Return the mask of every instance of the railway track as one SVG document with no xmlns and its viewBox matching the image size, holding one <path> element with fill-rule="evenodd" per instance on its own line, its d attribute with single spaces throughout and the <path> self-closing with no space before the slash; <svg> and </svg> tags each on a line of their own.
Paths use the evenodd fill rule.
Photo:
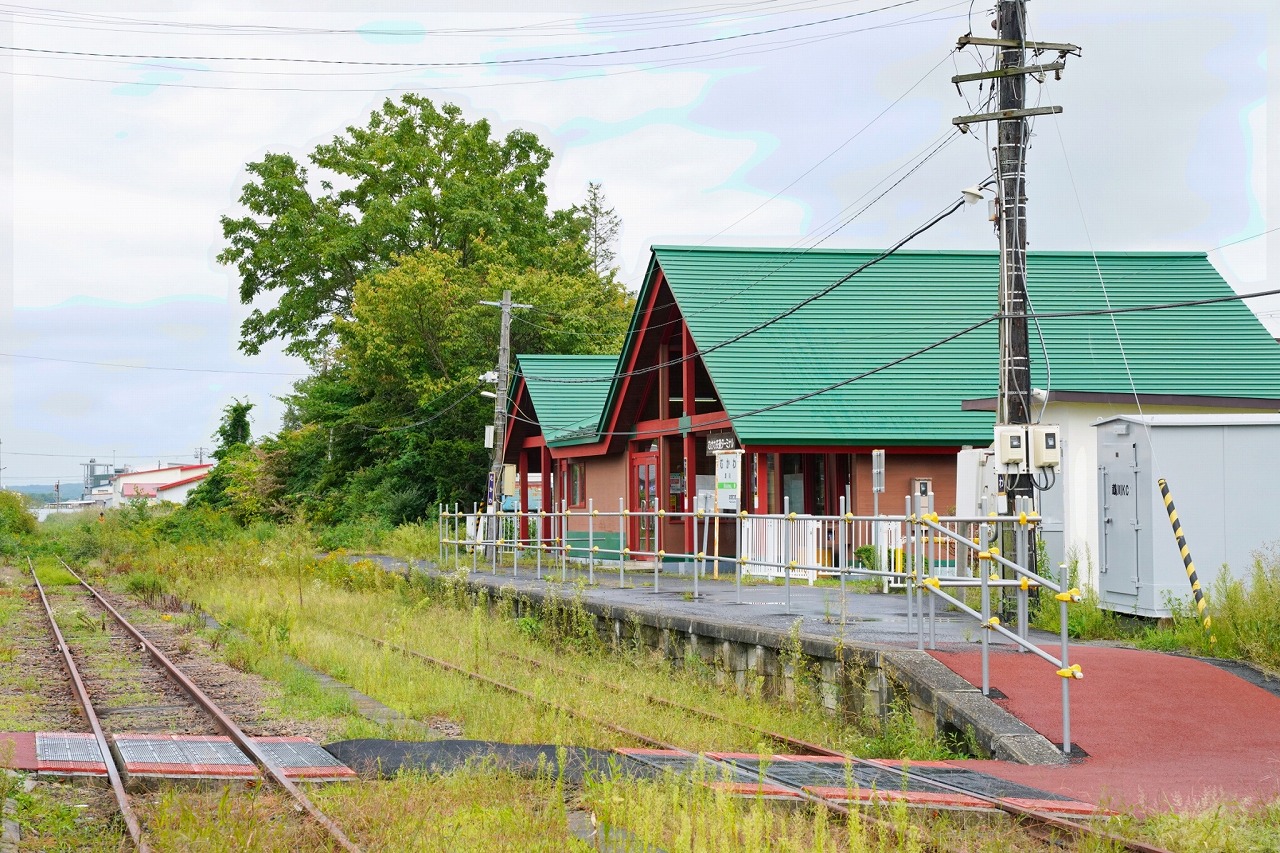
<svg viewBox="0 0 1280 853">
<path fill-rule="evenodd" d="M 85 602 L 99 615 L 81 616 L 108 636 L 107 655 L 145 656 L 162 675 L 147 676 L 144 685 L 151 694 L 166 696 L 165 701 L 145 708 L 117 707 L 109 709 L 122 720 L 133 721 L 145 716 L 150 727 L 159 722 L 172 734 L 216 734 L 224 735 L 258 766 L 264 776 L 287 793 L 304 813 L 341 848 L 351 853 L 359 853 L 360 848 L 289 779 L 277 761 L 257 744 L 190 676 L 172 662 L 157 645 L 130 623 L 107 599 L 63 562 L 63 566 L 85 593 Z M 94 686 L 102 688 L 107 679 L 85 676 L 56 619 L 48 596 L 29 558 L 27 563 L 77 701 L 105 763 L 109 783 L 130 836 L 138 851 L 151 850 L 118 769 L 101 720 L 101 700 L 94 702 Z"/>
<path fill-rule="evenodd" d="M 641 692 L 641 697 L 649 703 L 745 730 L 778 744 L 797 750 L 802 754 L 840 758 L 852 766 L 903 774 L 906 779 L 936 787 L 983 803 L 991 809 L 1007 814 L 1021 830 L 1052 847 L 1061 847 L 1064 838 L 1105 843 L 1110 849 L 1132 851 L 1136 853 L 1170 853 L 1166 849 L 1113 834 L 1084 822 L 1074 821 L 983 794 L 930 776 L 913 775 L 910 770 L 871 759 L 860 758 L 820 745 L 729 718 L 710 711 Z M 330 629 L 356 637 L 378 646 L 424 662 L 595 725 L 651 747 L 696 756 L 688 750 L 615 723 L 585 713 L 454 663 L 360 632 L 329 625 Z M 559 675 L 610 688 L 615 686 L 589 675 L 515 653 L 498 650 L 496 654 L 527 666 L 548 670 Z M 848 817 L 849 809 L 841 803 L 768 776 L 769 783 L 791 790 L 798 796 L 843 817 Z M 902 840 L 900 827 L 864 815 L 861 819 Z M 910 840 L 930 850 L 947 851 L 952 849 L 936 839 L 916 837 Z"/>
</svg>

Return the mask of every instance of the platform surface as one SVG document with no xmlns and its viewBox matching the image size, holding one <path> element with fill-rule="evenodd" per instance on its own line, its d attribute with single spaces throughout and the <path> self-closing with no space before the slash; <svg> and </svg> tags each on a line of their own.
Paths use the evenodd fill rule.
<svg viewBox="0 0 1280 853">
<path fill-rule="evenodd" d="M 1009 779 L 1116 806 L 1160 809 L 1197 803 L 1209 795 L 1236 800 L 1273 799 L 1280 796 L 1280 697 L 1202 660 L 1139 650 L 1082 645 L 1069 647 L 1070 661 L 1081 665 L 1085 677 L 1071 683 L 1071 738 L 1088 756 L 1065 767 L 1036 767 L 998 762 L 962 762 L 968 766 Z M 1054 743 L 1062 743 L 1061 680 L 1047 664 L 1029 654 L 1001 651 L 991 654 L 991 685 L 1009 698 L 995 701 Z M 981 685 L 981 657 L 976 650 L 934 652 L 936 658 L 974 685 Z"/>
</svg>

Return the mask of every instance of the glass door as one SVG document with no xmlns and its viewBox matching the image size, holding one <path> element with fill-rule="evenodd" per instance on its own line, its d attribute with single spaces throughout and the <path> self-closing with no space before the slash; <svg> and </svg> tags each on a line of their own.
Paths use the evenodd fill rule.
<svg viewBox="0 0 1280 853">
<path fill-rule="evenodd" d="M 632 455 L 631 466 L 631 511 L 638 513 L 651 513 L 659 509 L 658 466 L 658 453 L 641 453 Z M 630 547 L 633 552 L 657 552 L 657 519 L 651 515 L 637 515 L 632 518 L 629 533 Z M 652 556 L 637 556 L 638 559 L 650 560 Z"/>
</svg>

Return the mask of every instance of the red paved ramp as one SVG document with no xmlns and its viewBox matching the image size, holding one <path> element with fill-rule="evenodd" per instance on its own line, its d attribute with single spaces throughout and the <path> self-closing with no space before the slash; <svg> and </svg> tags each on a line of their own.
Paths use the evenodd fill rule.
<svg viewBox="0 0 1280 853">
<path fill-rule="evenodd" d="M 1069 660 L 1080 665 L 1085 677 L 1071 686 L 1071 737 L 1089 756 L 1066 767 L 1034 767 L 987 761 L 955 762 L 1011 780 L 1043 788 L 1116 809 L 1141 808 L 1162 809 L 1199 803 L 1208 797 L 1241 800 L 1280 798 L 1280 698 L 1234 675 L 1199 660 L 1137 650 L 1072 645 Z M 1032 655 L 993 650 L 990 659 L 991 685 L 1009 698 L 995 701 L 1054 743 L 1062 742 L 1061 679 L 1046 662 Z M 981 685 L 981 659 L 978 650 L 956 652 L 933 651 L 932 655 L 975 686 Z"/>
</svg>

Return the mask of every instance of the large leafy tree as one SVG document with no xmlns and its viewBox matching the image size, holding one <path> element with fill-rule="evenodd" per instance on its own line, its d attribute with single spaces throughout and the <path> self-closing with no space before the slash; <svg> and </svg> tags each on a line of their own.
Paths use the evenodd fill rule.
<svg viewBox="0 0 1280 853">
<path fill-rule="evenodd" d="M 246 215 L 221 218 L 227 246 L 217 258 L 240 272 L 240 298 L 246 305 L 269 295 L 276 297 L 273 307 L 255 307 L 242 325 L 240 349 L 254 355 L 270 339 L 284 340 L 287 351 L 313 360 L 328 349 L 336 319 L 350 316 L 357 283 L 392 266 L 394 258 L 424 249 L 453 252 L 463 267 L 475 261 L 478 239 L 500 244 L 522 265 L 538 265 L 553 257 L 560 265 L 583 270 L 592 262 L 573 233 L 573 217 L 548 214 L 544 178 L 552 154 L 533 134 L 519 129 L 496 139 L 486 121 L 467 122 L 454 104 L 437 107 L 426 97 L 410 94 L 397 101 L 387 100 L 364 127 L 351 127 L 327 144 L 318 145 L 307 158 L 316 175 L 288 154 L 271 153 L 246 167 L 252 177 L 239 196 Z M 576 244 L 576 252 L 557 251 L 566 238 Z"/>
</svg>

